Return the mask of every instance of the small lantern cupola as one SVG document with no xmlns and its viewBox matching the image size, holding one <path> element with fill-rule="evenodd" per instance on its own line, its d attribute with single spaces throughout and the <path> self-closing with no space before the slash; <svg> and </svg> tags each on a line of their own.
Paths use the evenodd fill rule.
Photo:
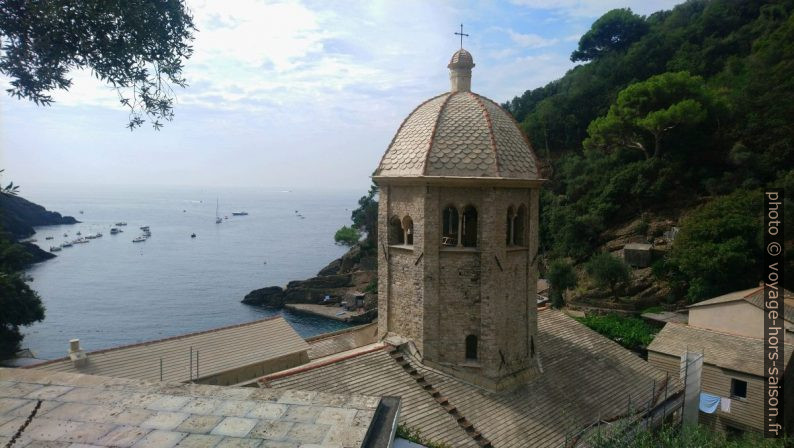
<svg viewBox="0 0 794 448">
<path fill-rule="evenodd" d="M 471 84 L 472 68 L 475 67 L 472 55 L 466 50 L 462 48 L 454 53 L 448 66 L 450 70 L 451 92 L 471 92 Z"/>
</svg>

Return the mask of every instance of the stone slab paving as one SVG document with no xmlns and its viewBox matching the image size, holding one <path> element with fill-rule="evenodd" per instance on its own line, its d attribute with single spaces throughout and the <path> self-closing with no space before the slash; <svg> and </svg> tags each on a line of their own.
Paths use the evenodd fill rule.
<svg viewBox="0 0 794 448">
<path fill-rule="evenodd" d="M 164 448 L 183 447 L 247 448 L 284 447 L 360 447 L 372 422 L 380 399 L 372 396 L 334 394 L 314 391 L 235 388 L 177 383 L 165 383 L 23 369 L 0 369 L 0 445 L 6 446 L 38 406 L 38 411 L 12 447 L 61 447 L 74 448 L 103 446 Z"/>
</svg>

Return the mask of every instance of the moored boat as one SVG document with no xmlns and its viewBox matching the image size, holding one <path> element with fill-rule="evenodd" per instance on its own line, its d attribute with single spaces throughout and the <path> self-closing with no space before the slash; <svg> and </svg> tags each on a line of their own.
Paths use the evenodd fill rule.
<svg viewBox="0 0 794 448">
<path fill-rule="evenodd" d="M 63 249 L 59 246 L 51 246 L 50 248 L 50 252 L 55 252 L 60 251 Z"/>
</svg>

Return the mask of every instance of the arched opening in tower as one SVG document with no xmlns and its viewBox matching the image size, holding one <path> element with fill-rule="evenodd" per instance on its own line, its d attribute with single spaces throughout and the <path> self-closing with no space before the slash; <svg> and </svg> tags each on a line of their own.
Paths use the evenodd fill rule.
<svg viewBox="0 0 794 448">
<path fill-rule="evenodd" d="M 477 336 L 473 335 L 468 335 L 465 340 L 465 356 L 466 360 L 477 360 L 477 350 L 478 340 Z"/>
<path fill-rule="evenodd" d="M 399 245 L 404 244 L 405 240 L 404 237 L 405 237 L 400 220 L 397 216 L 393 216 L 389 222 L 388 236 L 388 240 L 390 245 Z"/>
<path fill-rule="evenodd" d="M 409 245 L 413 245 L 413 222 L 410 216 L 406 215 L 402 221 L 402 227 L 404 234 L 404 238 L 405 244 Z"/>
<path fill-rule="evenodd" d="M 506 234 L 506 245 L 510 246 L 514 244 L 514 230 L 515 212 L 513 206 L 510 206 L 507 211 Z"/>
<path fill-rule="evenodd" d="M 477 247 L 477 234 L 478 230 L 477 225 L 477 210 L 472 206 L 467 206 L 464 210 L 463 214 L 461 238 L 463 247 Z"/>
<path fill-rule="evenodd" d="M 514 240 L 514 244 L 520 246 L 526 246 L 526 231 L 527 213 L 527 209 L 522 203 L 519 207 L 514 220 L 514 226 L 513 230 Z"/>
<path fill-rule="evenodd" d="M 447 206 L 442 213 L 442 245 L 447 246 L 453 246 L 457 244 L 458 240 L 458 225 L 459 217 L 457 209 L 452 206 Z"/>
</svg>

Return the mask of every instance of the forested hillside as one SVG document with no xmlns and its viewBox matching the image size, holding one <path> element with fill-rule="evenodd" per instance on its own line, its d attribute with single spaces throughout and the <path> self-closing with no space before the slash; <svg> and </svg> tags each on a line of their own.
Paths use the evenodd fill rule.
<svg viewBox="0 0 794 448">
<path fill-rule="evenodd" d="M 547 260 L 565 260 L 578 265 L 603 250 L 611 231 L 637 221 L 635 233 L 653 240 L 660 229 L 648 224 L 658 217 L 672 217 L 681 230 L 670 252 L 652 266 L 655 277 L 670 285 L 672 298 L 694 301 L 757 284 L 762 275 L 762 187 L 784 187 L 790 199 L 794 190 L 794 0 L 776 1 L 693 0 L 643 18 L 626 9 L 612 10 L 597 20 L 582 38 L 570 59 L 581 63 L 562 78 L 517 97 L 503 105 L 518 119 L 538 154 L 547 162 L 548 183 L 542 196 L 541 241 Z M 787 269 L 792 274 L 794 219 L 790 200 L 786 201 Z M 789 275 L 788 288 L 792 288 L 794 275 Z"/>
</svg>

